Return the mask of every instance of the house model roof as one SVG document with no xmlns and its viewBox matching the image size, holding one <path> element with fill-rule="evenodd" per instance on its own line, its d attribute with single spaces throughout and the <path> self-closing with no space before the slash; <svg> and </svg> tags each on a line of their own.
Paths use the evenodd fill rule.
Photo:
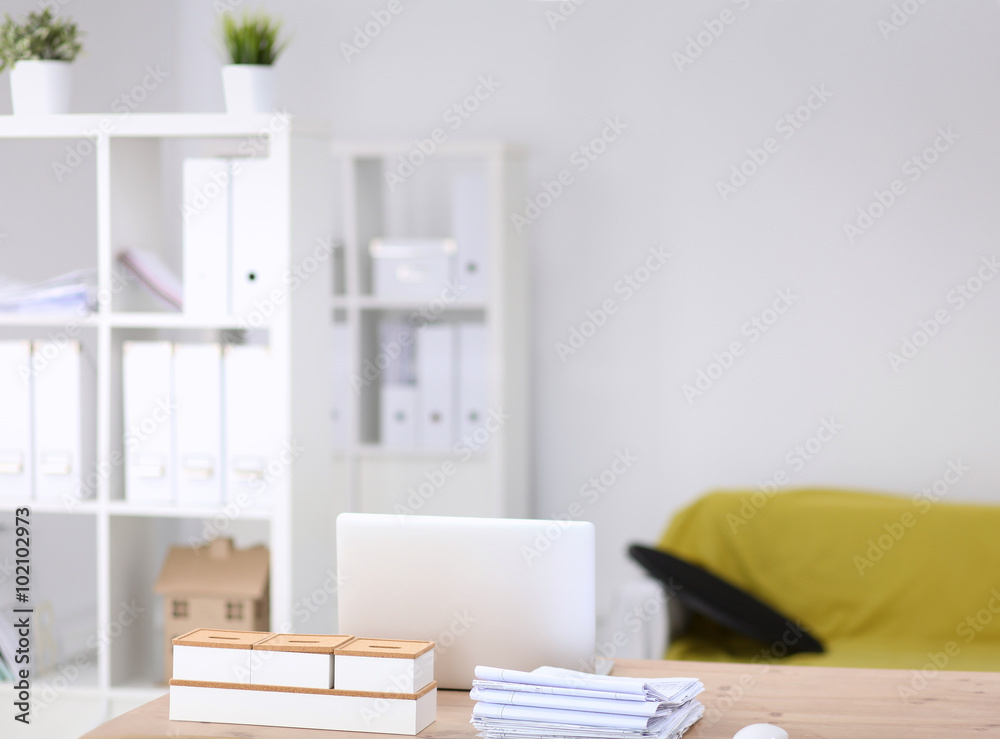
<svg viewBox="0 0 1000 739">
<path fill-rule="evenodd" d="M 162 594 L 175 594 L 262 599 L 267 589 L 269 572 L 269 555 L 267 547 L 262 545 L 240 550 L 234 548 L 232 538 L 219 538 L 202 547 L 175 546 L 170 549 L 155 585 L 155 592 Z"/>
</svg>

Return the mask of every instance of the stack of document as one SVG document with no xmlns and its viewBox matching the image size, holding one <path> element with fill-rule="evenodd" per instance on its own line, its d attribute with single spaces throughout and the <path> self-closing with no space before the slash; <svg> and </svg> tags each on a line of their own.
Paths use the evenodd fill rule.
<svg viewBox="0 0 1000 739">
<path fill-rule="evenodd" d="M 695 698 L 704 688 L 699 680 L 692 678 L 638 678 L 603 676 L 550 667 L 542 667 L 530 673 L 489 667 L 477 667 L 471 698 L 478 701 L 473 710 L 472 723 L 479 731 L 479 736 L 489 739 L 566 739 L 579 737 L 589 739 L 671 739 L 682 736 L 704 713 L 703 705 Z"/>
<path fill-rule="evenodd" d="M 0 276 L 0 311 L 22 313 L 61 312 L 83 314 L 97 309 L 97 272 L 92 269 L 83 269 L 33 284 L 22 283 Z"/>
</svg>

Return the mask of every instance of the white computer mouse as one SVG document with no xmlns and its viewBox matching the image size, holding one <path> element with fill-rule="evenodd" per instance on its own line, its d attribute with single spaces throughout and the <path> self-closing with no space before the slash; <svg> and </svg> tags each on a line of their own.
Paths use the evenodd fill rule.
<svg viewBox="0 0 1000 739">
<path fill-rule="evenodd" d="M 733 739 L 788 739 L 789 733 L 780 727 L 770 724 L 763 723 L 749 725 L 741 729 L 734 735 Z"/>
</svg>

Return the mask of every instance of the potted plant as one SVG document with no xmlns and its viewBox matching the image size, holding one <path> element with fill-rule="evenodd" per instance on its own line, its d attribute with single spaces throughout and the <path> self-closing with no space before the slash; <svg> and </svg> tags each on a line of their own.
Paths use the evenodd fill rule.
<svg viewBox="0 0 1000 739">
<path fill-rule="evenodd" d="M 273 109 L 274 87 L 274 64 L 287 45 L 287 41 L 280 39 L 281 22 L 272 18 L 263 12 L 246 13 L 239 19 L 228 13 L 223 15 L 221 21 L 221 30 L 228 62 L 223 68 L 223 82 L 227 111 L 231 113 L 269 112 Z"/>
<path fill-rule="evenodd" d="M 81 51 L 82 45 L 76 24 L 68 19 L 56 19 L 49 8 L 41 12 L 30 12 L 21 24 L 7 15 L 0 29 L 0 72 L 9 67 L 13 112 L 17 114 L 36 114 L 67 113 L 69 108 L 71 77 L 71 63 Z"/>
</svg>

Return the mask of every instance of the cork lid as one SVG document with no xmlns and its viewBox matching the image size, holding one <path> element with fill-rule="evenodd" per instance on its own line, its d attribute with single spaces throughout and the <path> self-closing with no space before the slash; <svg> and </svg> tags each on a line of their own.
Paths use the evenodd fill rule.
<svg viewBox="0 0 1000 739">
<path fill-rule="evenodd" d="M 371 657 L 381 657 L 407 659 L 414 659 L 434 648 L 434 641 L 424 641 L 397 640 L 358 638 L 335 650 L 335 655 Z"/>
<path fill-rule="evenodd" d="M 251 649 L 256 643 L 272 636 L 271 632 L 261 632 L 207 629 L 194 630 L 173 639 L 171 644 L 181 646 L 188 646 L 239 649 Z"/>
<path fill-rule="evenodd" d="M 353 636 L 343 635 L 280 634 L 276 634 L 252 645 L 254 650 L 293 652 L 323 654 L 333 654 L 336 648 L 353 640 Z"/>
</svg>

